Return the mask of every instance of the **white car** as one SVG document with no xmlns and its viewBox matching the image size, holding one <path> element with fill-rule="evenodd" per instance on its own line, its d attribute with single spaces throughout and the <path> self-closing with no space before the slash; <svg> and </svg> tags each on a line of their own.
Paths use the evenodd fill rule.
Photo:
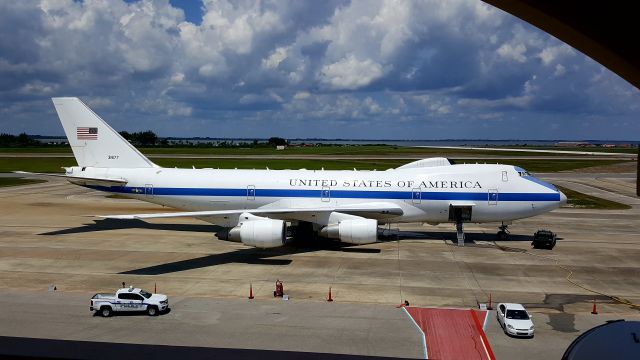
<svg viewBox="0 0 640 360">
<path fill-rule="evenodd" d="M 140 288 L 136 288 L 132 287 L 118 289 L 115 294 L 98 293 L 91 298 L 90 311 L 97 312 L 104 317 L 109 317 L 114 312 L 124 311 L 129 312 L 133 311 L 144 312 L 151 316 L 156 316 L 160 312 L 166 311 L 169 306 L 167 295 L 157 294 L 152 294 Z"/>
<path fill-rule="evenodd" d="M 511 303 L 499 303 L 497 309 L 497 318 L 498 322 L 501 326 L 506 334 L 514 336 L 523 336 L 534 337 L 534 325 L 532 321 L 532 318 L 521 304 Z"/>
</svg>

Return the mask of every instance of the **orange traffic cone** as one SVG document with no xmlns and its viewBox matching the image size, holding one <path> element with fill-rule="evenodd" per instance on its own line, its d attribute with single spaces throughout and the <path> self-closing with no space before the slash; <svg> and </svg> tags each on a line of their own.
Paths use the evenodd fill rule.
<svg viewBox="0 0 640 360">
<path fill-rule="evenodd" d="M 327 301 L 330 302 L 332 302 L 333 301 L 332 296 L 332 291 L 330 286 L 329 291 L 329 293 Z"/>
<path fill-rule="evenodd" d="M 598 314 L 596 306 L 596 300 L 594 297 L 592 310 L 591 314 Z"/>
<path fill-rule="evenodd" d="M 248 299 L 254 299 L 254 298 L 252 290 L 252 285 L 250 282 L 250 293 Z"/>
<path fill-rule="evenodd" d="M 154 293 L 157 293 L 157 283 L 154 282 Z"/>
<path fill-rule="evenodd" d="M 489 295 L 489 299 L 487 308 L 488 310 L 492 310 L 493 309 L 492 306 L 492 296 L 490 292 Z"/>
</svg>

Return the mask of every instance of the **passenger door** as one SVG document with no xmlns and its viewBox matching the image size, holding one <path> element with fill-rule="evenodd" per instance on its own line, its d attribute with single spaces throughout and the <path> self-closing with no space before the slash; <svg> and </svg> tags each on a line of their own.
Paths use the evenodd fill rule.
<svg viewBox="0 0 640 360">
<path fill-rule="evenodd" d="M 121 293 L 117 295 L 117 296 L 115 308 L 116 311 L 128 311 L 127 305 L 128 305 L 129 300 L 128 293 Z"/>
<path fill-rule="evenodd" d="M 256 189 L 254 185 L 248 185 L 247 188 L 247 200 L 252 201 L 256 200 L 255 199 L 255 195 Z"/>
<path fill-rule="evenodd" d="M 498 321 L 501 327 L 504 327 L 504 321 L 506 310 L 506 309 L 505 305 L 502 304 L 498 307 L 497 314 Z"/>
<path fill-rule="evenodd" d="M 321 190 L 321 201 L 324 202 L 330 202 L 331 198 L 330 189 L 331 188 L 327 186 L 323 186 Z"/>
<path fill-rule="evenodd" d="M 499 194 L 497 189 L 489 189 L 488 192 L 488 205 L 497 205 L 498 203 L 499 198 Z"/>
<path fill-rule="evenodd" d="M 138 294 L 129 294 L 131 295 L 130 306 L 131 311 L 141 311 L 145 310 L 144 307 L 143 300 L 144 300 L 142 296 Z"/>
<path fill-rule="evenodd" d="M 122 293 L 118 295 L 119 302 L 118 300 L 118 311 L 140 311 L 145 309 L 142 309 L 142 298 L 139 294 L 129 293 Z"/>
<path fill-rule="evenodd" d="M 412 204 L 420 204 L 422 199 L 421 200 L 422 193 L 421 188 L 413 188 L 412 191 Z"/>
</svg>

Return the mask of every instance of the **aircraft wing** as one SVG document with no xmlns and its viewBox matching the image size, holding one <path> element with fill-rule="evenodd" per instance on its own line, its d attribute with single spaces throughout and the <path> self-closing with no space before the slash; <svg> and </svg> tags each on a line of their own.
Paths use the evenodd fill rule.
<svg viewBox="0 0 640 360">
<path fill-rule="evenodd" d="M 65 174 L 43 173 L 39 173 L 19 171 L 14 171 L 14 173 L 34 176 L 47 177 L 56 177 L 63 178 L 67 179 L 71 183 L 83 186 L 84 185 L 112 186 L 124 186 L 128 181 L 124 179 L 102 178 L 79 177 L 73 176 L 69 176 Z"/>
<path fill-rule="evenodd" d="M 130 220 L 135 219 L 170 218 L 187 217 L 198 218 L 216 224 L 227 223 L 229 218 L 239 216 L 243 213 L 249 213 L 256 216 L 263 216 L 276 219 L 287 220 L 292 220 L 313 221 L 314 216 L 336 212 L 360 216 L 366 218 L 381 219 L 399 216 L 404 213 L 401 207 L 392 203 L 369 203 L 365 204 L 346 205 L 326 207 L 306 207 L 284 208 L 270 208 L 270 207 L 250 209 L 204 211 L 180 212 L 141 214 L 119 215 L 99 215 L 100 218 L 117 219 L 126 219 Z"/>
</svg>

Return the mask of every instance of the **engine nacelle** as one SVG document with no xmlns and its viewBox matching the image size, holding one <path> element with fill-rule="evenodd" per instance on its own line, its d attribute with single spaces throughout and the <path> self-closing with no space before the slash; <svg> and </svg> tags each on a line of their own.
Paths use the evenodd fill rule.
<svg viewBox="0 0 640 360">
<path fill-rule="evenodd" d="M 228 231 L 228 239 L 232 241 L 242 242 L 246 245 L 262 248 L 270 248 L 282 246 L 284 245 L 286 237 L 286 224 L 283 220 L 263 219 L 259 220 L 253 220 L 244 222 Z"/>
<path fill-rule="evenodd" d="M 343 220 L 336 224 L 326 226 L 320 230 L 320 235 L 325 237 L 338 239 L 343 242 L 353 244 L 369 244 L 377 241 L 377 220 L 371 219 L 353 219 L 349 220 Z"/>
</svg>

